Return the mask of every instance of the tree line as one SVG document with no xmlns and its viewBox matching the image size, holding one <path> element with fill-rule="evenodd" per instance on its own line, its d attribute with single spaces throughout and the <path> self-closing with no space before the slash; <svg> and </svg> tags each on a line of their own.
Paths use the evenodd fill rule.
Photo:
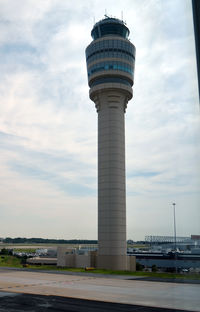
<svg viewBox="0 0 200 312">
<path fill-rule="evenodd" d="M 61 239 L 53 239 L 35 238 L 22 238 L 20 237 L 14 238 L 7 237 L 1 240 L 3 241 L 1 242 L 5 243 L 22 244 L 26 243 L 27 244 L 41 244 L 45 243 L 52 244 L 96 244 L 99 242 L 96 240 L 89 240 L 73 239 L 69 240 Z"/>
</svg>

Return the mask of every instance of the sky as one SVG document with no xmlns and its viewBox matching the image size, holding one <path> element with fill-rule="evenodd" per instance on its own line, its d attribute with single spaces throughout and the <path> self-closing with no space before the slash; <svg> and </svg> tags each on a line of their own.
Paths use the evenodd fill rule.
<svg viewBox="0 0 200 312">
<path fill-rule="evenodd" d="M 93 101 L 89 100 L 85 55 L 85 49 L 92 39 L 90 33 L 94 23 L 104 18 L 105 13 L 112 17 L 123 18 L 130 30 L 130 40 L 136 47 L 135 81 L 133 89 L 133 98 L 128 104 L 126 115 L 126 149 L 127 239 L 142 240 L 148 235 L 173 235 L 173 207 L 171 203 L 176 202 L 176 224 L 177 236 L 188 236 L 192 234 L 200 234 L 200 123 L 192 13 L 190 0 L 73 0 L 15 0 L 0 0 L 0 186 L 0 237 L 34 237 L 76 239 L 97 239 L 97 115 Z"/>
</svg>

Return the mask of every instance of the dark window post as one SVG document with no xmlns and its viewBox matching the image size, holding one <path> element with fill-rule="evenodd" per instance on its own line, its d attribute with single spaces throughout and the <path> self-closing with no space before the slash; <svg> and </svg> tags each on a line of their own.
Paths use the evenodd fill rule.
<svg viewBox="0 0 200 312">
<path fill-rule="evenodd" d="M 193 15 L 194 27 L 195 40 L 196 50 L 197 70 L 198 78 L 199 98 L 200 96 L 200 1 L 198 0 L 192 0 Z"/>
</svg>

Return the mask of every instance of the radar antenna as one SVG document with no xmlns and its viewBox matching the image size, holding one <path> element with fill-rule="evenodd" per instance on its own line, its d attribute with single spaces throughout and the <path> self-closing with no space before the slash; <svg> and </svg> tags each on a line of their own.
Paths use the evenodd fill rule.
<svg viewBox="0 0 200 312">
<path fill-rule="evenodd" d="M 109 16 L 107 14 L 107 9 L 105 9 L 105 13 L 104 16 L 105 18 L 109 18 Z"/>
</svg>

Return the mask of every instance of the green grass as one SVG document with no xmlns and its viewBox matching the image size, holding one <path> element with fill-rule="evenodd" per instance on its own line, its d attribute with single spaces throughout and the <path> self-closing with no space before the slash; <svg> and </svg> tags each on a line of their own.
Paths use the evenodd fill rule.
<svg viewBox="0 0 200 312">
<path fill-rule="evenodd" d="M 147 248 L 151 245 L 147 244 L 127 244 L 127 247 L 130 248 L 137 248 L 142 249 L 143 248 Z"/>
<path fill-rule="evenodd" d="M 27 268 L 41 270 L 52 270 L 61 271 L 78 272 L 86 272 L 84 268 L 61 268 L 60 266 L 60 268 L 55 265 L 33 265 L 29 264 Z M 92 271 L 93 273 L 95 272 L 93 271 Z"/>
<path fill-rule="evenodd" d="M 75 272 L 83 272 L 92 273 L 116 275 L 134 276 L 138 276 L 156 278 L 160 278 L 167 279 L 165 278 L 180 279 L 192 279 L 192 280 L 196 279 L 200 280 L 200 274 L 196 274 L 188 273 L 184 274 L 159 272 L 150 272 L 138 271 L 134 272 L 126 271 L 116 271 L 108 270 L 96 269 L 87 271 L 83 268 L 57 268 L 56 266 L 50 265 L 28 265 L 27 269 L 46 270 L 64 271 Z M 10 267 L 15 267 L 22 268 L 23 266 L 21 263 L 21 259 L 16 258 L 18 257 L 4 255 L 6 256 L 0 256 L 0 268 L 1 266 Z"/>
<path fill-rule="evenodd" d="M 13 256 L 3 255 L 4 256 L 0 256 L 0 266 L 13 267 L 22 267 L 21 260 L 22 259 L 19 259 Z"/>
<path fill-rule="evenodd" d="M 83 268 L 57 268 L 56 266 L 44 265 L 39 266 L 29 265 L 29 268 L 31 268 L 39 270 L 57 270 L 61 271 L 78 272 L 96 273 L 101 274 L 112 275 L 116 275 L 135 276 L 151 277 L 156 278 L 161 278 L 166 279 L 164 278 L 181 279 L 199 279 L 200 281 L 200 274 L 189 274 L 191 273 L 183 274 L 173 273 L 151 272 L 147 272 L 139 271 L 135 272 L 125 271 L 114 271 L 110 270 L 96 269 L 87 271 Z"/>
<path fill-rule="evenodd" d="M 161 278 L 165 278 L 190 279 L 200 279 L 200 274 L 184 274 L 159 272 L 148 272 L 138 271 L 134 272 L 126 271 L 120 271 L 104 270 L 94 269 L 96 270 L 87 271 L 93 273 L 94 273 L 119 275 L 138 276 L 148 277 Z"/>
</svg>

